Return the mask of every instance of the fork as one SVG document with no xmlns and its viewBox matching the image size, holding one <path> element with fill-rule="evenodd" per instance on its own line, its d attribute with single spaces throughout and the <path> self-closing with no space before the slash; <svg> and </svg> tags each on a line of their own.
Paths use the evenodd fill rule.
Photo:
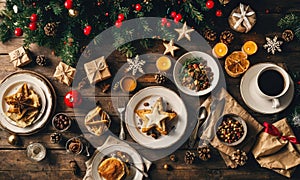
<svg viewBox="0 0 300 180">
<path fill-rule="evenodd" d="M 119 137 L 121 140 L 125 140 L 126 137 L 125 134 L 123 123 L 123 113 L 125 110 L 125 103 L 123 100 L 122 105 L 120 105 L 119 100 L 118 98 L 118 107 L 117 109 L 119 113 L 120 119 L 120 132 Z"/>
</svg>

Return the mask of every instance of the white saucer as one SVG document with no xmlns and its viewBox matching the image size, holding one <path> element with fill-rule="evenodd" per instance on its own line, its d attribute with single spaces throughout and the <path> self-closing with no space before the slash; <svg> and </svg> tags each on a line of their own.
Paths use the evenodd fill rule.
<svg viewBox="0 0 300 180">
<path fill-rule="evenodd" d="M 241 80 L 240 87 L 240 92 L 243 99 L 246 105 L 253 110 L 260 113 L 267 114 L 271 114 L 280 112 L 287 108 L 292 101 L 293 100 L 294 92 L 294 85 L 292 79 L 290 85 L 290 86 L 286 94 L 283 96 L 279 98 L 280 104 L 281 105 L 277 108 L 272 108 L 272 101 L 261 97 L 262 96 L 258 95 L 254 85 L 255 81 L 255 77 L 256 75 L 263 67 L 268 66 L 277 66 L 277 65 L 270 63 L 261 63 L 255 65 L 248 69 L 244 75 Z"/>
</svg>

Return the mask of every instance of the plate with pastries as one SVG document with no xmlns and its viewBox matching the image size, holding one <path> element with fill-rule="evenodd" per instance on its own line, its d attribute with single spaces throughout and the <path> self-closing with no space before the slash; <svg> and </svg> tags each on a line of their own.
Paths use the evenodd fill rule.
<svg viewBox="0 0 300 180">
<path fill-rule="evenodd" d="M 125 116 L 125 123 L 129 133 L 134 140 L 139 144 L 145 147 L 152 149 L 158 149 L 167 148 L 171 146 L 181 139 L 185 132 L 187 127 L 187 111 L 184 103 L 180 97 L 173 91 L 164 87 L 160 86 L 154 86 L 145 88 L 136 93 L 130 100 L 127 105 Z"/>
<path fill-rule="evenodd" d="M 53 100 L 55 99 L 55 95 L 53 95 L 53 91 L 49 86 L 49 82 L 39 75 L 28 71 L 14 73 L 5 78 L 0 85 L 0 96 L 1 100 L 0 115 L 0 123 L 3 128 L 13 133 L 24 135 L 28 135 L 33 133 L 41 129 L 46 123 L 48 119 L 51 115 L 53 111 Z"/>
<path fill-rule="evenodd" d="M 129 146 L 119 144 L 115 144 L 107 147 L 98 152 L 94 157 L 92 163 L 92 175 L 95 180 L 125 180 L 134 179 L 138 180 L 143 178 L 142 173 L 135 169 L 137 168 L 143 171 L 144 169 L 143 161 L 140 155 L 134 149 Z M 132 163 L 136 168 L 132 167 Z"/>
</svg>

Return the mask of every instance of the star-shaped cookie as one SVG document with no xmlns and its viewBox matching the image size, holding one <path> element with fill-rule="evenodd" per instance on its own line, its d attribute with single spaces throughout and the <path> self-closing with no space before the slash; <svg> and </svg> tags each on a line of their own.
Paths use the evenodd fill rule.
<svg viewBox="0 0 300 180">
<path fill-rule="evenodd" d="M 165 48 L 164 55 L 165 55 L 169 53 L 171 53 L 171 54 L 174 58 L 174 51 L 180 49 L 176 46 L 174 46 L 174 40 L 173 39 L 168 43 L 163 43 L 163 45 L 164 45 L 166 49 Z"/>
<path fill-rule="evenodd" d="M 168 119 L 171 120 L 175 118 L 178 115 L 174 112 L 170 113 L 164 111 L 163 108 L 162 99 L 163 98 L 159 97 L 154 105 L 152 109 L 142 109 L 136 110 L 137 115 L 142 119 L 143 123 L 142 128 L 142 132 L 147 132 L 151 129 L 155 127 L 157 131 L 158 131 L 162 134 L 166 135 L 168 133 L 166 129 L 166 121 L 164 120 Z"/>
<path fill-rule="evenodd" d="M 188 28 L 186 24 L 186 22 L 185 22 L 182 28 L 178 29 L 173 29 L 179 33 L 179 36 L 177 41 L 178 41 L 184 38 L 184 37 L 188 39 L 190 42 L 191 40 L 191 38 L 189 34 L 190 33 L 194 31 L 194 29 L 188 29 Z"/>
</svg>

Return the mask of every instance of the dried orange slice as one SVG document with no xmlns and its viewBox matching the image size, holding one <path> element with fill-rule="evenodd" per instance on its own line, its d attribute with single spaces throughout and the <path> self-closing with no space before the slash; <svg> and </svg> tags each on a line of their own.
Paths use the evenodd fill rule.
<svg viewBox="0 0 300 180">
<path fill-rule="evenodd" d="M 226 58 L 225 63 L 225 69 L 229 76 L 230 75 L 232 77 L 237 77 L 246 72 L 249 67 L 250 63 L 248 59 L 247 61 L 247 54 L 241 51 L 235 51 Z"/>
</svg>

